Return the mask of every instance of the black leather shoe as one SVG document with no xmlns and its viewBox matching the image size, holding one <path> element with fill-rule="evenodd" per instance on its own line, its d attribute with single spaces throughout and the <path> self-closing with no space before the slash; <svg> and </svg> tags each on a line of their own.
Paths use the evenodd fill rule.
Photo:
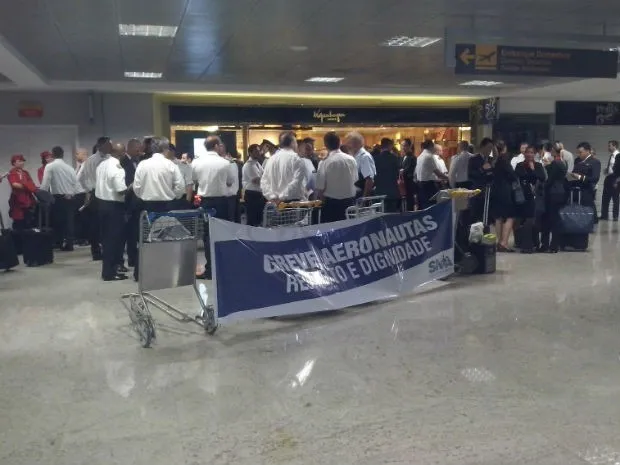
<svg viewBox="0 0 620 465">
<path fill-rule="evenodd" d="M 123 265 L 120 265 L 117 269 L 118 272 L 121 273 L 126 273 L 130 270 Z"/>
<path fill-rule="evenodd" d="M 607 221 L 610 219 L 607 217 L 600 216 L 598 219 L 600 221 Z"/>
<path fill-rule="evenodd" d="M 103 277 L 103 281 L 109 282 L 110 281 L 122 281 L 128 279 L 128 278 L 126 275 L 118 274 L 112 277 L 104 278 Z"/>
<path fill-rule="evenodd" d="M 92 258 L 93 261 L 100 261 L 102 260 L 102 256 L 100 255 L 93 255 Z"/>
</svg>

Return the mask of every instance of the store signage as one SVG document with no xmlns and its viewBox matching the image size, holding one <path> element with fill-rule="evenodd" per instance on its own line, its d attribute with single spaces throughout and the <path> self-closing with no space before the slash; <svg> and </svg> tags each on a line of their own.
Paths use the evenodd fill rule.
<svg viewBox="0 0 620 465">
<path fill-rule="evenodd" d="M 480 75 L 512 75 L 535 76 L 574 77 L 589 78 L 616 78 L 618 73 L 618 51 L 527 47 L 480 44 L 456 44 L 455 49 L 456 64 L 455 69 L 455 74 Z"/>
<path fill-rule="evenodd" d="M 330 111 L 326 113 L 319 109 L 313 112 L 313 118 L 318 120 L 322 123 L 327 121 L 328 122 L 336 122 L 340 123 L 346 116 L 346 113 L 338 112 L 334 112 Z"/>
<path fill-rule="evenodd" d="M 19 103 L 18 116 L 21 118 L 41 118 L 43 115 L 43 105 L 39 102 L 28 102 L 24 101 Z"/>
<path fill-rule="evenodd" d="M 556 125 L 565 125 L 592 126 L 596 125 L 611 126 L 620 125 L 620 102 L 598 102 L 576 101 L 558 101 L 556 104 L 556 112 L 555 117 L 556 121 Z"/>
</svg>

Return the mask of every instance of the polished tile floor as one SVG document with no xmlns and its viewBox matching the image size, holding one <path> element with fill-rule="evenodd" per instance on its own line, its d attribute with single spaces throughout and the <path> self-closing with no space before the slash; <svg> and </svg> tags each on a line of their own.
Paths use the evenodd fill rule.
<svg viewBox="0 0 620 465">
<path fill-rule="evenodd" d="M 247 322 L 221 328 L 213 338 L 205 337 L 197 327 L 161 333 L 154 349 L 141 349 L 131 332 L 118 295 L 134 288 L 132 283 L 102 283 L 85 250 L 58 256 L 56 265 L 37 269 L 20 269 L 0 276 L 0 465 L 312 464 L 359 465 L 397 464 L 522 465 L 620 464 L 620 242 L 616 225 L 604 224 L 593 239 L 591 252 L 532 256 L 502 255 L 495 275 L 453 279 L 406 299 L 313 317 Z M 172 302 L 196 308 L 189 289 L 160 294 Z"/>
</svg>

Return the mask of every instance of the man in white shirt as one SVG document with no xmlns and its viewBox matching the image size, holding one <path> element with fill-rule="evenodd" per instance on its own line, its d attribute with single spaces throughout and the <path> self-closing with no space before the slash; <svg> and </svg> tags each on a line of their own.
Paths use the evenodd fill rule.
<svg viewBox="0 0 620 465">
<path fill-rule="evenodd" d="M 242 171 L 242 183 L 244 191 L 244 196 L 247 219 L 247 224 L 251 226 L 259 226 L 262 224 L 263 212 L 265 201 L 260 185 L 261 180 L 263 173 L 263 168 L 260 162 L 264 159 L 259 147 L 257 144 L 252 144 L 248 149 L 249 158 L 244 165 Z"/>
<path fill-rule="evenodd" d="M 510 162 L 513 169 L 514 170 L 518 164 L 524 161 L 525 159 L 525 151 L 526 151 L 529 144 L 526 142 L 522 142 L 520 145 L 520 153 L 512 158 Z"/>
<path fill-rule="evenodd" d="M 335 132 L 331 131 L 324 136 L 324 143 L 329 153 L 328 157 L 319 164 L 317 173 L 316 186 L 319 198 L 324 202 L 321 210 L 322 222 L 327 223 L 346 219 L 346 209 L 355 204 L 355 183 L 358 177 L 357 163 L 353 157 L 344 153 L 340 149 L 341 142 L 339 137 Z"/>
<path fill-rule="evenodd" d="M 314 164 L 312 160 L 312 157 L 314 153 L 314 140 L 310 138 L 306 138 L 298 142 L 298 150 L 299 156 L 303 159 L 306 170 L 306 174 L 307 182 L 306 186 L 307 192 L 308 199 L 314 199 L 316 179 L 317 172 Z"/>
<path fill-rule="evenodd" d="M 468 189 L 470 188 L 470 184 L 468 180 L 468 168 L 469 158 L 473 155 L 468 151 L 469 145 L 469 141 L 461 141 L 458 145 L 459 152 L 453 157 L 451 161 L 448 175 L 450 187 Z"/>
<path fill-rule="evenodd" d="M 193 180 L 193 175 L 191 165 L 184 163 L 181 159 L 182 154 L 177 152 L 176 148 L 170 143 L 170 158 L 176 165 L 180 171 L 183 177 L 185 185 L 185 190 L 184 194 L 173 202 L 173 207 L 180 210 L 184 209 L 188 209 L 192 207 L 193 199 L 193 189 L 194 185 Z"/>
<path fill-rule="evenodd" d="M 80 182 L 79 185 L 79 191 L 75 199 L 74 206 L 76 210 L 75 213 L 75 227 L 76 239 L 81 246 L 87 243 L 89 235 L 89 226 L 87 218 L 86 208 L 81 208 L 85 205 L 86 197 L 86 191 Z M 76 175 L 79 180 L 79 174 L 90 153 L 86 148 L 78 148 L 75 155 L 76 161 L 76 168 L 75 166 Z"/>
<path fill-rule="evenodd" d="M 199 158 L 195 159 L 192 165 L 193 180 L 198 184 L 197 193 L 201 198 L 201 207 L 207 211 L 214 211 L 212 216 L 219 219 L 229 220 L 229 197 L 232 190 L 238 181 L 238 171 L 235 163 L 223 158 L 225 147 L 219 136 L 209 136 L 205 141 L 206 152 Z M 205 224 L 203 237 L 206 262 L 204 274 L 198 277 L 204 279 L 211 279 L 211 257 L 209 227 Z"/>
<path fill-rule="evenodd" d="M 620 177 L 620 154 L 618 141 L 612 140 L 608 142 L 608 149 L 610 156 L 607 164 L 605 168 L 605 176 L 602 197 L 602 203 L 601 220 L 609 220 L 609 204 L 612 203 L 612 217 L 613 221 L 618 221 L 620 209 L 620 191 L 617 184 Z"/>
<path fill-rule="evenodd" d="M 349 153 L 353 155 L 357 165 L 358 173 L 358 178 L 355 184 L 356 190 L 356 196 L 361 197 L 371 197 L 374 189 L 374 180 L 377 174 L 375 162 L 372 156 L 364 147 L 364 138 L 359 132 L 350 132 L 345 139 L 345 144 L 349 149 Z"/>
<path fill-rule="evenodd" d="M 286 131 L 281 134 L 279 139 L 280 149 L 276 154 L 272 156 L 266 165 L 261 180 L 261 188 L 266 199 L 269 201 L 277 203 L 281 201 L 287 202 L 294 201 L 302 201 L 306 199 L 307 172 L 303 159 L 296 153 L 297 145 L 295 134 L 291 131 Z"/>
<path fill-rule="evenodd" d="M 113 144 L 112 155 L 98 165 L 96 172 L 95 196 L 98 201 L 98 212 L 100 217 L 102 244 L 102 272 L 101 276 L 104 281 L 113 281 L 126 280 L 127 276 L 118 272 L 118 266 L 119 258 L 123 253 L 125 225 L 125 194 L 127 187 L 125 180 L 125 171 L 120 163 L 121 158 L 125 156 L 125 146 L 121 144 Z"/>
<path fill-rule="evenodd" d="M 64 251 L 73 251 L 75 232 L 75 196 L 79 193 L 80 189 L 78 181 L 73 167 L 64 162 L 64 150 L 57 146 L 52 149 L 53 161 L 47 164 L 44 173 L 43 179 L 41 185 L 41 189 L 49 191 L 54 197 L 55 201 L 52 207 L 52 217 L 55 239 L 55 243 Z"/>
<path fill-rule="evenodd" d="M 569 151 L 565 149 L 563 143 L 557 140 L 555 143 L 556 148 L 560 151 L 562 158 L 567 167 L 567 172 L 569 173 L 573 171 L 574 167 L 575 159 L 575 155 Z"/>
<path fill-rule="evenodd" d="M 89 238 L 91 253 L 93 260 L 101 260 L 101 230 L 97 208 L 97 202 L 94 193 L 96 182 L 96 170 L 99 164 L 108 157 L 112 149 L 112 144 L 109 137 L 103 136 L 98 139 L 95 148 L 95 153 L 89 157 L 82 165 L 78 173 L 78 180 L 82 186 L 86 194 L 84 203 L 85 207 L 84 212 L 90 225 L 89 230 Z"/>
<path fill-rule="evenodd" d="M 435 147 L 433 141 L 427 140 L 422 143 L 422 152 L 418 158 L 416 169 L 416 178 L 419 183 L 419 205 L 420 209 L 425 209 L 432 205 L 432 198 L 438 191 L 437 179 L 448 181 L 447 175 L 442 172 L 442 167 L 438 164 L 434 155 Z"/>
<path fill-rule="evenodd" d="M 445 162 L 443 158 L 443 147 L 439 144 L 435 144 L 434 149 L 434 157 L 436 162 L 439 169 L 444 175 L 448 175 L 448 170 Z M 436 182 L 440 182 L 443 180 L 436 176 Z"/>
</svg>

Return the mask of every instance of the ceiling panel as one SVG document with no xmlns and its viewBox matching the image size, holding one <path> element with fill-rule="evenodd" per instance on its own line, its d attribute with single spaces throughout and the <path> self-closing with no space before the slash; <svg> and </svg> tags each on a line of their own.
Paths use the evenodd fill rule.
<svg viewBox="0 0 620 465">
<path fill-rule="evenodd" d="M 564 44 L 571 47 L 600 48 L 607 45 L 588 43 L 578 37 L 569 42 L 565 35 L 620 34 L 620 1 L 610 0 L 576 2 L 571 0 L 520 0 L 517 5 L 514 0 L 312 0 L 21 0 L 0 3 L 0 32 L 45 78 L 53 80 L 122 80 L 124 70 L 162 72 L 165 80 L 174 83 L 222 83 L 229 84 L 305 86 L 304 80 L 314 75 L 333 75 L 345 77 L 345 81 L 324 88 L 357 87 L 429 89 L 439 87 L 455 87 L 466 78 L 455 77 L 452 69 L 445 67 L 445 44 L 441 42 L 423 49 L 386 48 L 379 45 L 389 38 L 402 35 L 444 37 L 446 30 L 461 42 L 472 40 L 472 34 L 482 35 L 504 44 L 517 43 L 525 38 L 533 38 L 539 46 Z M 175 39 L 118 37 L 118 23 L 179 25 Z M 556 79 L 502 77 L 509 87 L 529 87 L 564 81 Z M 304 47 L 304 51 L 295 51 L 295 47 Z"/>
</svg>

